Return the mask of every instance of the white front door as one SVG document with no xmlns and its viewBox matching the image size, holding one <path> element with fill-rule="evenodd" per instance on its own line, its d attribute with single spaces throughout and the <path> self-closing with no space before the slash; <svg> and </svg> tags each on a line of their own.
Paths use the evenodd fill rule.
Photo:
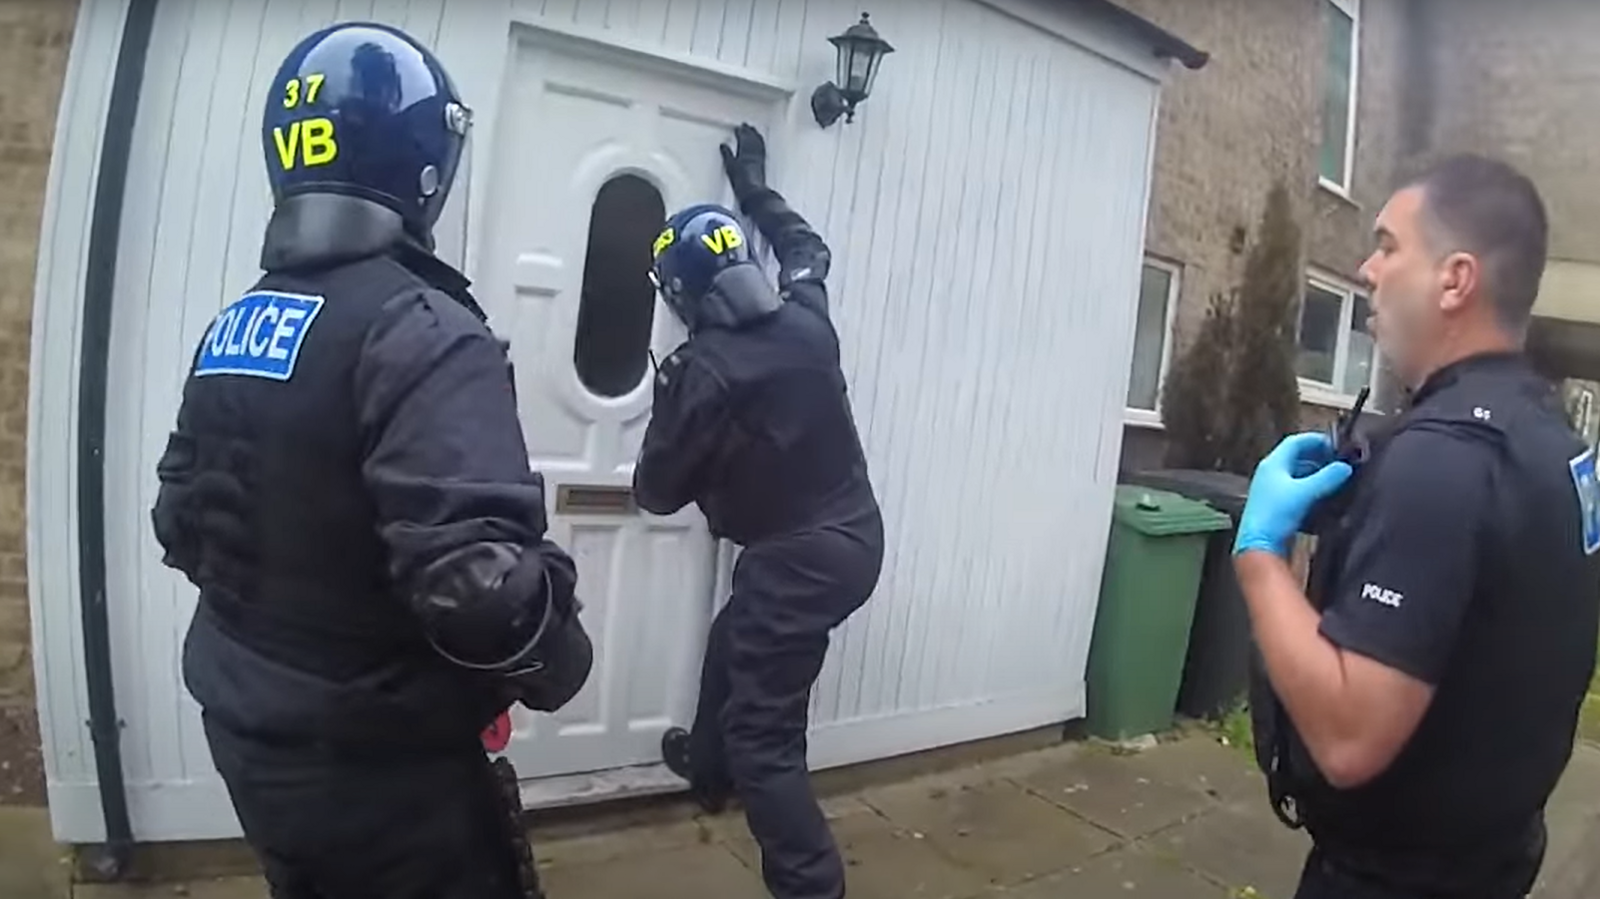
<svg viewBox="0 0 1600 899">
<path fill-rule="evenodd" d="M 529 36 L 515 48 L 496 128 L 492 206 L 488 213 L 481 294 L 497 332 L 511 341 L 521 416 L 532 463 L 546 478 L 552 537 L 577 560 L 584 622 L 596 645 L 596 662 L 590 681 L 570 705 L 552 717 L 516 711 L 516 734 L 508 751 L 523 777 L 555 776 L 659 762 L 659 735 L 671 724 L 687 724 L 692 716 L 699 661 L 712 609 L 716 547 L 695 507 L 664 518 L 641 513 L 631 504 L 631 472 L 648 419 L 653 371 L 650 353 L 660 359 L 683 339 L 682 328 L 655 296 L 647 276 L 652 241 L 668 213 L 692 203 L 729 201 L 717 147 L 741 120 L 763 127 L 776 118 L 773 99 L 721 89 L 712 76 L 585 43 Z"/>
</svg>

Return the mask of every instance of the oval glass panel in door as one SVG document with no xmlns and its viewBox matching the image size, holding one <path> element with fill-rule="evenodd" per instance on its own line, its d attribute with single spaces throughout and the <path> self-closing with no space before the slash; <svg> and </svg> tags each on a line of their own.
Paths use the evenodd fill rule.
<svg viewBox="0 0 1600 899">
<path fill-rule="evenodd" d="M 574 364 L 580 381 L 589 391 L 607 398 L 620 397 L 634 390 L 646 377 L 656 295 L 649 275 L 652 243 L 666 217 L 663 198 L 655 186 L 638 175 L 624 174 L 612 177 L 598 190 L 591 213 L 574 342 Z"/>
</svg>

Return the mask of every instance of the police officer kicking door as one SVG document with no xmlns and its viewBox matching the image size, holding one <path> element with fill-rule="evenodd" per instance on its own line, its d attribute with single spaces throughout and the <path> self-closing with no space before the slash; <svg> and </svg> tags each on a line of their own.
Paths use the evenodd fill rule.
<svg viewBox="0 0 1600 899">
<path fill-rule="evenodd" d="M 482 294 L 497 332 L 511 341 L 519 407 L 533 465 L 545 476 L 552 537 L 573 554 L 579 570 L 583 620 L 595 643 L 596 659 L 590 681 L 570 705 L 551 717 L 516 710 L 516 731 L 509 752 L 523 777 L 563 775 L 658 763 L 660 735 L 669 725 L 688 723 L 713 599 L 715 544 L 695 507 L 661 518 L 636 510 L 630 491 L 633 467 L 649 416 L 654 363 L 685 337 L 681 326 L 658 300 L 648 277 L 652 243 L 669 211 L 693 202 L 730 200 L 717 148 L 741 120 L 765 126 L 783 97 L 714 75 L 566 38 L 529 36 L 515 46 L 497 128 Z"/>
</svg>

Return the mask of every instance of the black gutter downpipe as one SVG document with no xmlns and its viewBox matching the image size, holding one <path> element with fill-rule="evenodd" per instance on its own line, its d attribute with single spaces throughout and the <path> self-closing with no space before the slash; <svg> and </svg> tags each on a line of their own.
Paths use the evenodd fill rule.
<svg viewBox="0 0 1600 899">
<path fill-rule="evenodd" d="M 85 276 L 83 322 L 79 375 L 78 438 L 78 528 L 81 607 L 90 731 L 107 842 L 85 856 L 89 869 L 99 878 L 116 881 L 127 874 L 133 842 L 120 746 L 122 724 L 116 708 L 107 605 L 104 448 L 105 444 L 109 348 L 120 230 L 131 147 L 157 0 L 129 0 L 110 94 L 90 224 Z"/>
</svg>

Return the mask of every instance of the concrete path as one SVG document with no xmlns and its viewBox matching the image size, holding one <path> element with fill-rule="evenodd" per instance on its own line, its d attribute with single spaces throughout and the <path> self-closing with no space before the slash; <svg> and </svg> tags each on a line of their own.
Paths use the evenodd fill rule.
<svg viewBox="0 0 1600 899">
<path fill-rule="evenodd" d="M 851 899 L 1057 899 L 1061 897 L 1144 899 L 1289 899 L 1307 846 L 1303 835 L 1283 828 L 1265 807 L 1263 783 L 1244 754 L 1204 736 L 1190 736 L 1134 755 L 1087 744 L 1066 745 L 986 764 L 832 797 L 824 803 L 849 866 Z M 761 899 L 755 850 L 737 813 L 708 819 L 679 816 L 664 823 L 584 835 L 536 838 L 547 890 L 553 899 Z M 1552 843 L 1539 894 L 1542 899 L 1600 897 L 1600 748 L 1580 749 L 1550 810 Z M 13 833 L 0 832 L 0 893 L 8 899 L 123 899 L 184 896 L 190 899 L 263 899 L 265 890 L 256 878 L 238 877 L 141 887 L 80 885 L 69 892 L 46 839 L 31 842 L 38 864 L 25 871 L 10 859 Z"/>
</svg>

